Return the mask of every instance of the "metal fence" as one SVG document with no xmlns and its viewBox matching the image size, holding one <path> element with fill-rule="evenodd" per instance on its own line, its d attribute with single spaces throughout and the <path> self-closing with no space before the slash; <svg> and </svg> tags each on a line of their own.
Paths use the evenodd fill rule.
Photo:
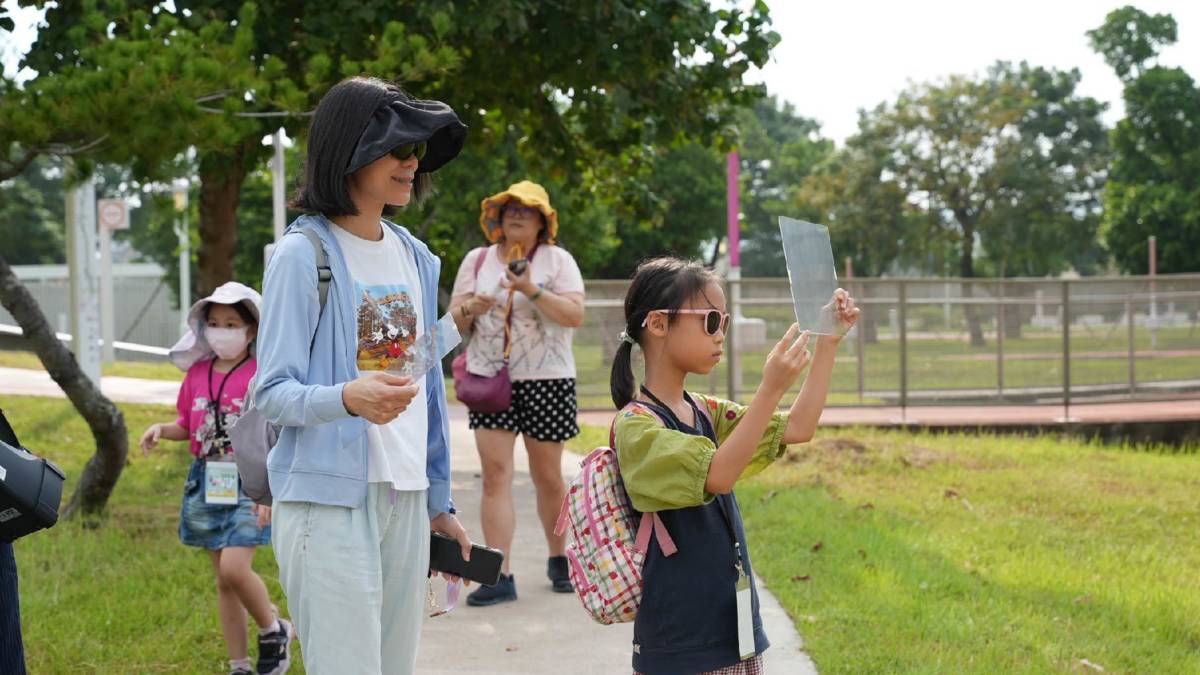
<svg viewBox="0 0 1200 675">
<path fill-rule="evenodd" d="M 175 299 L 164 278 L 164 270 L 156 264 L 135 263 L 113 265 L 114 335 L 116 342 L 128 342 L 157 347 L 169 347 L 178 339 L 180 331 L 180 318 Z M 69 319 L 69 284 L 67 267 L 63 265 L 14 266 L 15 273 L 36 300 L 53 328 L 58 332 L 69 333 L 71 329 Z M 0 306 L 0 324 L 15 325 L 15 320 Z"/>
<path fill-rule="evenodd" d="M 950 279 L 854 279 L 843 282 L 863 308 L 864 318 L 839 349 L 829 405 L 917 406 L 926 405 L 1030 404 L 1200 398 L 1200 275 L 1162 275 L 1155 277 L 978 280 Z M 748 399 L 757 386 L 769 348 L 795 319 L 786 279 L 748 279 L 726 282 L 726 298 L 736 319 L 723 361 L 712 374 L 688 385 L 735 399 Z M 576 338 L 581 404 L 587 407 L 610 407 L 607 387 L 611 359 L 623 321 L 621 303 L 626 283 L 595 281 L 588 284 L 587 318 Z"/>
<path fill-rule="evenodd" d="M 948 279 L 856 279 L 843 281 L 863 309 L 864 317 L 839 348 L 829 405 L 917 406 L 930 405 L 1030 404 L 1200 398 L 1200 275 L 1162 275 L 1155 277 L 978 280 Z M 786 279 L 747 279 L 725 282 L 730 312 L 736 316 L 724 359 L 712 373 L 689 382 L 689 387 L 739 400 L 749 399 L 758 384 L 767 352 L 795 318 Z M 588 281 L 585 325 L 576 333 L 575 346 L 581 407 L 611 408 L 608 390 L 611 362 L 624 321 L 622 307 L 627 281 Z M 114 276 L 117 340 L 159 347 L 169 347 L 179 336 L 179 315 L 157 265 L 117 265 Z M 23 267 L 17 271 L 57 330 L 69 332 L 66 267 Z M 0 308 L 0 325 L 14 321 Z"/>
</svg>

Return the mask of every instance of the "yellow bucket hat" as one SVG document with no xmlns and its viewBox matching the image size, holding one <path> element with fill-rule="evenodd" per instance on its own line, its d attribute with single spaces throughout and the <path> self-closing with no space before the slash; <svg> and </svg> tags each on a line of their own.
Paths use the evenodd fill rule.
<svg viewBox="0 0 1200 675">
<path fill-rule="evenodd" d="M 497 243 L 503 234 L 501 223 L 501 208 L 513 200 L 526 206 L 537 208 L 545 216 L 549 244 L 554 242 L 557 234 L 558 224 L 556 212 L 551 205 L 547 191 L 541 185 L 525 179 L 510 186 L 507 190 L 486 198 L 481 203 L 481 211 L 480 224 L 486 239 L 492 243 Z"/>
</svg>

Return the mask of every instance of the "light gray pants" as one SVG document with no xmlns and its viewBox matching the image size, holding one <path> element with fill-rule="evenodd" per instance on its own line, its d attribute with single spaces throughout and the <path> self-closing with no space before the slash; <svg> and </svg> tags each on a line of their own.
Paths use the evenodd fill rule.
<svg viewBox="0 0 1200 675">
<path fill-rule="evenodd" d="M 425 491 L 396 492 L 393 505 L 388 483 L 369 484 L 367 506 L 355 509 L 302 502 L 277 502 L 273 511 L 273 543 L 288 608 L 297 629 L 306 671 L 313 674 L 413 674 L 427 595 L 430 532 Z"/>
</svg>

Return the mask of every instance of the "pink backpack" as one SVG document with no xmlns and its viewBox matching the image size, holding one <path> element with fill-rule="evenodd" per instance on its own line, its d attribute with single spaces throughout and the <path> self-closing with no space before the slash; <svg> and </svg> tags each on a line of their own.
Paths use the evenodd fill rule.
<svg viewBox="0 0 1200 675">
<path fill-rule="evenodd" d="M 581 462 L 581 471 L 570 483 L 557 523 L 555 533 L 561 535 L 570 527 L 571 534 L 566 553 L 570 568 L 570 578 L 585 608 L 598 623 L 607 624 L 634 621 L 642 595 L 642 569 L 652 534 L 656 537 L 665 556 L 673 555 L 677 549 L 658 513 L 642 513 L 639 522 L 621 479 L 615 447 L 615 419 L 610 431 L 610 447 L 598 447 Z"/>
</svg>

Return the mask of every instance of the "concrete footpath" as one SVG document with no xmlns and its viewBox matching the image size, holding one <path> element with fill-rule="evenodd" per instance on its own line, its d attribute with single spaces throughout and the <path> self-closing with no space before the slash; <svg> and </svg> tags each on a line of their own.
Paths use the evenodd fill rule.
<svg viewBox="0 0 1200 675">
<path fill-rule="evenodd" d="M 554 594 L 545 575 L 547 548 L 535 507 L 535 493 L 528 471 L 527 457 L 519 442 L 515 452 L 514 493 L 518 522 L 510 564 L 516 580 L 519 598 L 517 602 L 479 609 L 465 605 L 465 597 L 452 614 L 426 620 L 417 672 L 430 675 L 477 673 L 577 673 L 614 674 L 631 672 L 632 624 L 605 626 L 594 623 L 574 594 Z M 478 512 L 481 494 L 478 457 L 463 409 L 455 406 L 451 414 L 453 492 L 462 522 L 473 536 L 482 536 Z M 762 615 L 772 646 L 765 656 L 766 672 L 793 675 L 816 674 L 813 664 L 803 651 L 801 639 L 779 602 L 759 584 Z M 579 457 L 566 451 L 563 461 L 563 475 L 569 478 L 577 472 Z M 434 582 L 440 605 L 444 600 L 444 582 Z"/>
<path fill-rule="evenodd" d="M 511 563 L 519 594 L 517 602 L 484 608 L 466 606 L 465 592 L 455 612 L 425 621 L 417 672 L 426 675 L 513 673 L 534 674 L 546 673 L 612 674 L 631 673 L 632 625 L 603 626 L 593 622 L 574 594 L 554 594 L 545 575 L 547 549 L 535 506 L 535 496 L 524 448 L 518 443 L 515 453 L 514 495 L 518 522 Z M 464 407 L 451 406 L 452 472 L 454 498 L 463 523 L 472 536 L 482 539 L 479 511 L 481 492 L 480 465 Z M 802 650 L 802 640 L 777 600 L 759 583 L 762 617 L 773 647 L 765 654 L 767 674 L 807 675 L 817 673 L 812 662 Z M 106 376 L 102 381 L 103 392 L 116 402 L 174 405 L 179 383 Z M 45 371 L 0 368 L 0 395 L 63 396 L 62 392 Z M 563 475 L 570 479 L 578 470 L 579 456 L 564 452 Z M 444 604 L 445 583 L 439 580 L 433 583 L 440 607 Z"/>
</svg>

